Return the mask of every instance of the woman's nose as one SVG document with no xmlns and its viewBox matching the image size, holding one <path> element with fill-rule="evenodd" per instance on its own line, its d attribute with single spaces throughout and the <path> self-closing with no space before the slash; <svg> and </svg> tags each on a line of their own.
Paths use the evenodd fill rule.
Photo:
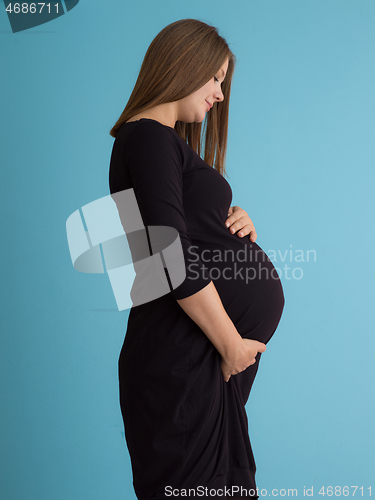
<svg viewBox="0 0 375 500">
<path fill-rule="evenodd" d="M 216 100 L 220 101 L 220 102 L 224 100 L 224 96 L 221 90 L 222 89 L 215 91 L 214 95 L 215 99 Z"/>
</svg>

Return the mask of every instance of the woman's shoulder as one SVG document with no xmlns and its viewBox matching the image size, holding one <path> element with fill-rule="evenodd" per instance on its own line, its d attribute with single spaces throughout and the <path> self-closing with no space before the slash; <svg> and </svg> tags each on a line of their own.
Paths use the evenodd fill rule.
<svg viewBox="0 0 375 500">
<path fill-rule="evenodd" d="M 123 152 L 125 161 L 137 158 L 147 159 L 168 158 L 182 165 L 185 163 L 186 153 L 184 145 L 186 144 L 174 129 L 163 124 L 155 120 L 146 118 L 142 118 L 139 120 L 123 123 L 118 131 L 116 138 L 117 148 L 120 147 Z"/>
<path fill-rule="evenodd" d="M 119 129 L 117 135 L 126 139 L 131 137 L 132 141 L 139 140 L 143 142 L 153 140 L 160 140 L 164 141 L 168 140 L 173 143 L 178 143 L 180 138 L 176 130 L 156 120 L 148 118 L 142 118 L 140 119 L 123 123 Z"/>
</svg>

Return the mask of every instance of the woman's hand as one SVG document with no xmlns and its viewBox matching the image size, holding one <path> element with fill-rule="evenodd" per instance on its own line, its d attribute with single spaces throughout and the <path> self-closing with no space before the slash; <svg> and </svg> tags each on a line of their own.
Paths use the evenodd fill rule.
<svg viewBox="0 0 375 500">
<path fill-rule="evenodd" d="M 222 356 L 221 369 L 225 382 L 228 382 L 231 376 L 241 372 L 256 362 L 255 358 L 259 351 L 262 353 L 267 349 L 265 344 L 255 340 L 245 338 L 241 338 L 229 355 L 225 357 Z"/>
<path fill-rule="evenodd" d="M 255 242 L 257 237 L 254 225 L 247 212 L 238 206 L 229 207 L 228 216 L 225 223 L 233 235 L 238 230 L 237 236 L 242 237 L 248 234 L 250 241 Z"/>
</svg>

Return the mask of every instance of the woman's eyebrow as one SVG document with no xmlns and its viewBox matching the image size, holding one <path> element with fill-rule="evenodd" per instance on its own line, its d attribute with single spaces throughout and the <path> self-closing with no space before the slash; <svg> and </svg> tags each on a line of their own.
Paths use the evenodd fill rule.
<svg viewBox="0 0 375 500">
<path fill-rule="evenodd" d="M 223 74 L 223 81 L 225 78 L 226 74 L 222 68 L 221 71 L 220 69 L 222 76 Z"/>
</svg>

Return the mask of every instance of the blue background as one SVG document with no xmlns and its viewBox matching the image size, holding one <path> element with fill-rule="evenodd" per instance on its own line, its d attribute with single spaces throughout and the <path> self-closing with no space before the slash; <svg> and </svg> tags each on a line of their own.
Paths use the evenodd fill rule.
<svg viewBox="0 0 375 500">
<path fill-rule="evenodd" d="M 267 251 L 316 251 L 316 261 L 277 260 L 287 301 L 282 320 L 264 355 L 247 407 L 259 488 L 298 488 L 298 496 L 313 485 L 315 498 L 322 486 L 363 486 L 365 497 L 374 485 L 374 328 L 373 203 L 375 147 L 375 5 L 373 0 L 252 0 L 227 2 L 162 0 L 141 2 L 81 0 L 68 14 L 36 28 L 13 34 L 4 8 L 0 8 L 1 100 L 1 285 L 1 498 L 5 500 L 94 500 L 135 498 L 118 399 L 117 361 L 125 333 L 128 312 L 118 312 L 107 275 L 77 273 L 73 268 L 66 239 L 65 220 L 79 207 L 109 194 L 108 169 L 113 139 L 108 132 L 121 113 L 133 87 L 147 46 L 165 25 L 190 16 L 217 26 L 237 57 L 231 102 L 227 167 L 234 203 L 247 210 L 258 232 L 257 244 Z M 293 268 L 302 268 L 302 279 L 290 278 Z M 282 269 L 289 265 L 289 279 Z"/>
</svg>

